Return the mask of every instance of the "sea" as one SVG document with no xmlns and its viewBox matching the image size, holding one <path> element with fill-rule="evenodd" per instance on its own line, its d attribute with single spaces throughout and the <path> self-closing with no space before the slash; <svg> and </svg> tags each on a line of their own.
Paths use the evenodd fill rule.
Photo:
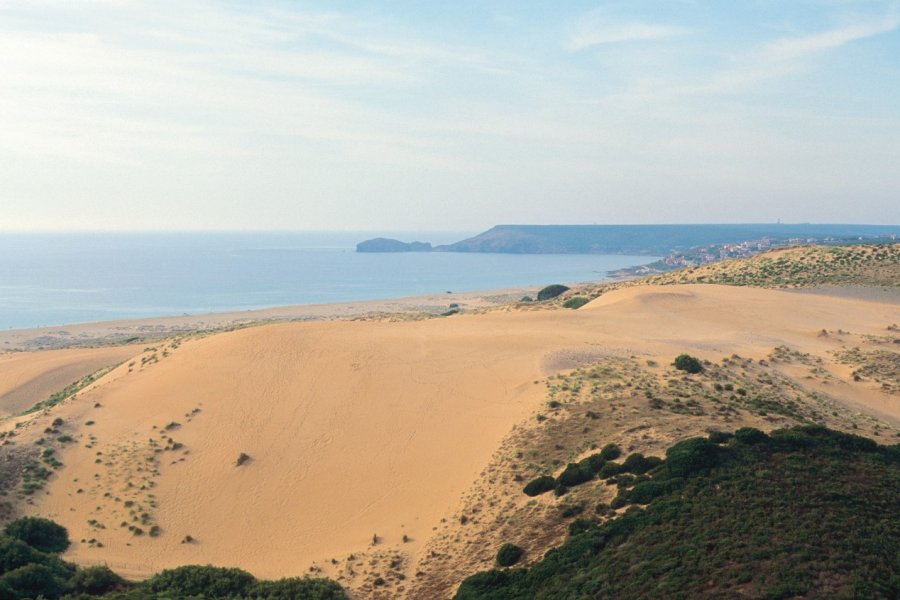
<svg viewBox="0 0 900 600">
<path fill-rule="evenodd" d="M 0 329 L 16 329 L 110 320 L 244 310 L 294 305 L 391 298 L 454 291 L 471 291 L 609 279 L 609 272 L 655 261 L 660 257 L 613 255 L 533 255 L 469 253 L 355 253 L 355 243 L 374 237 L 392 237 L 406 241 L 427 241 L 436 245 L 468 238 L 475 232 L 354 232 L 226 233 L 0 233 Z"/>
</svg>

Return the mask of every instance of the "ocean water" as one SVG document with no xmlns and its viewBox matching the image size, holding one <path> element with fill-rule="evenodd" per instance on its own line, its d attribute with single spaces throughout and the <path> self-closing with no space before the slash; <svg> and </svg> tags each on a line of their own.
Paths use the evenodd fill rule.
<svg viewBox="0 0 900 600">
<path fill-rule="evenodd" d="M 657 257 L 608 255 L 533 255 L 434 253 L 368 254 L 355 252 L 355 243 L 378 235 L 443 244 L 468 237 L 470 233 L 423 233 L 418 235 L 363 232 L 313 233 L 0 234 L 0 328 L 12 329 L 117 319 L 254 309 L 277 306 L 388 298 L 448 291 L 463 291 L 607 279 L 609 271 L 654 261 Z"/>
</svg>

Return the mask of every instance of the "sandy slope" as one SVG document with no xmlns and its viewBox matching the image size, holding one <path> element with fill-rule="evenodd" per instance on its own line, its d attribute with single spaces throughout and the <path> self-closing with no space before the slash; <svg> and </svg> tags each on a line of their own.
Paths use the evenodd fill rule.
<svg viewBox="0 0 900 600">
<path fill-rule="evenodd" d="M 156 352 L 157 359 L 122 367 L 115 378 L 42 417 L 67 419 L 63 430 L 80 436 L 78 444 L 60 452 L 65 466 L 28 510 L 57 519 L 68 527 L 75 539 L 99 539 L 104 547 L 76 543 L 67 558 L 88 563 L 104 562 L 132 576 L 183 563 L 234 565 L 268 577 L 303 574 L 314 563 L 328 567 L 328 560 L 370 550 L 373 533 L 379 536 L 378 548 L 398 548 L 415 555 L 444 516 L 448 516 L 513 425 L 529 415 L 545 398 L 545 386 L 534 384 L 548 373 L 613 354 L 653 357 L 666 362 L 683 350 L 713 360 L 736 353 L 760 359 L 780 344 L 821 355 L 842 345 L 839 338 L 818 336 L 822 329 L 876 334 L 898 320 L 897 305 L 769 290 L 702 285 L 677 287 L 639 287 L 612 292 L 577 311 L 501 312 L 414 322 L 344 322 L 276 324 L 196 339 Z M 876 387 L 870 382 L 833 389 L 863 406 Z M 146 512 L 144 530 L 157 523 L 162 529 L 160 537 L 134 536 L 120 523 L 137 524 Z M 882 403 L 877 408 L 900 424 L 900 402 Z M 20 435 L 23 440 L 44 430 L 40 420 Z M 234 466 L 242 451 L 252 458 L 245 466 Z M 184 445 L 175 450 L 154 451 L 173 444 L 167 438 Z M 186 534 L 196 542 L 181 543 Z"/>
<path fill-rule="evenodd" d="M 60 350 L 41 352 L 19 353 L 0 353 L 0 416 L 13 414 L 28 408 L 81 378 L 103 368 L 117 364 L 140 352 L 141 346 L 118 346 L 112 347 Z"/>
</svg>

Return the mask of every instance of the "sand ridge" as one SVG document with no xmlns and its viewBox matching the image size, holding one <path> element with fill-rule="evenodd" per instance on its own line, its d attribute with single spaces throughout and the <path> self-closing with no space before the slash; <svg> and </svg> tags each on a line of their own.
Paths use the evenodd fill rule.
<svg viewBox="0 0 900 600">
<path fill-rule="evenodd" d="M 27 409 L 35 404 L 83 377 L 103 368 L 115 365 L 139 353 L 142 346 L 129 345 L 97 348 L 75 348 L 32 353 L 10 352 L 0 354 L 0 416 L 11 415 Z"/>
</svg>

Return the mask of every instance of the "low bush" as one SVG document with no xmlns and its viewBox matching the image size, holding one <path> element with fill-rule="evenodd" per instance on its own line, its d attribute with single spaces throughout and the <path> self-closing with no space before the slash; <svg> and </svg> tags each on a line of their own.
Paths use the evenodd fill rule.
<svg viewBox="0 0 900 600">
<path fill-rule="evenodd" d="M 524 553 L 523 549 L 511 543 L 506 543 L 498 551 L 496 559 L 497 564 L 503 567 L 508 567 L 518 563 Z"/>
<path fill-rule="evenodd" d="M 734 437 L 737 442 L 746 445 L 753 445 L 765 442 L 768 440 L 768 436 L 763 432 L 758 429 L 750 427 L 743 427 L 734 432 Z"/>
<path fill-rule="evenodd" d="M 106 566 L 92 566 L 79 569 L 72 578 L 71 583 L 75 591 L 93 595 L 100 595 L 126 588 L 129 584 L 125 580 Z"/>
<path fill-rule="evenodd" d="M 58 553 L 65 551 L 70 545 L 67 529 L 48 519 L 37 517 L 23 517 L 8 524 L 5 530 L 6 535 L 20 540 L 32 547 L 43 552 Z"/>
<path fill-rule="evenodd" d="M 563 303 L 563 307 L 569 309 L 577 309 L 581 307 L 590 302 L 590 299 L 585 297 L 579 296 L 575 296 L 568 299 Z"/>
<path fill-rule="evenodd" d="M 558 284 L 554 284 L 545 287 L 538 292 L 537 299 L 539 301 L 545 301 L 554 298 L 571 289 L 566 286 Z"/>
<path fill-rule="evenodd" d="M 592 473 L 597 474 L 606 461 L 602 458 L 600 454 L 593 454 L 581 460 L 578 464 Z"/>
<path fill-rule="evenodd" d="M 588 465 L 583 465 L 580 463 L 569 463 L 565 469 L 557 479 L 557 483 L 563 486 L 570 487 L 576 486 L 591 480 L 595 475 Z"/>
<path fill-rule="evenodd" d="M 178 597 L 201 596 L 215 598 L 226 598 L 244 596 L 255 582 L 255 578 L 249 573 L 240 569 L 210 566 L 189 565 L 162 571 L 147 580 L 144 585 L 149 590 L 156 593 L 164 593 Z"/>
<path fill-rule="evenodd" d="M 605 463 L 598 473 L 600 478 L 605 479 L 616 476 L 622 472 L 622 465 L 615 462 L 610 461 Z"/>
<path fill-rule="evenodd" d="M 261 600 L 346 600 L 346 596 L 342 588 L 336 582 L 321 578 L 299 578 L 295 577 L 271 581 L 259 581 L 252 585 L 246 595 L 246 599 Z"/>
<path fill-rule="evenodd" d="M 628 456 L 622 464 L 622 470 L 625 472 L 639 475 L 647 472 L 662 463 L 662 459 L 655 457 L 646 457 L 639 453 L 635 453 Z"/>
<path fill-rule="evenodd" d="M 614 460 L 620 457 L 622 453 L 621 449 L 617 445 L 610 443 L 603 447 L 599 455 L 604 461 Z"/>
<path fill-rule="evenodd" d="M 42 564 L 29 564 L 8 572 L 0 576 L 0 590 L 5 589 L 13 593 L 12 598 L 36 598 L 55 599 L 61 596 L 66 586 L 66 581 L 59 574 L 49 567 Z"/>
<path fill-rule="evenodd" d="M 533 480 L 526 485 L 524 489 L 525 494 L 532 497 L 545 493 L 554 489 L 557 484 L 555 479 L 551 476 L 542 476 Z"/>
<path fill-rule="evenodd" d="M 695 357 L 685 354 L 681 354 L 675 358 L 674 363 L 673 363 L 676 369 L 681 370 L 693 374 L 699 373 L 703 371 L 702 363 Z"/>
</svg>

